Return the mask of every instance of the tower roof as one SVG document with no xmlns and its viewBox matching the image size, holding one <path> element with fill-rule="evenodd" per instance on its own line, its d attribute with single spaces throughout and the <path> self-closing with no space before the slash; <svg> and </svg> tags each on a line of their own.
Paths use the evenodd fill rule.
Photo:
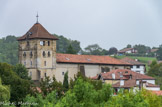
<svg viewBox="0 0 162 107">
<path fill-rule="evenodd" d="M 35 23 L 26 34 L 25 33 L 22 37 L 18 38 L 18 41 L 25 40 L 28 38 L 29 39 L 48 39 L 57 40 L 59 39 L 49 33 L 40 23 Z"/>
</svg>

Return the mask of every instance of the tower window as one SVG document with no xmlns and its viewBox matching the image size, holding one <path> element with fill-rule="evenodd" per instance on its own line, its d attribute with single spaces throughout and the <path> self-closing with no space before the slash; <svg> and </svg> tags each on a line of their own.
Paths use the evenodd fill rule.
<svg viewBox="0 0 162 107">
<path fill-rule="evenodd" d="M 46 61 L 44 61 L 44 66 L 46 66 Z"/>
<path fill-rule="evenodd" d="M 31 50 L 30 55 L 31 59 L 32 58 L 33 54 Z"/>
<path fill-rule="evenodd" d="M 27 46 L 29 46 L 29 41 L 27 41 Z"/>
<path fill-rule="evenodd" d="M 45 46 L 45 41 L 43 41 L 43 46 Z"/>
<path fill-rule="evenodd" d="M 62 75 L 64 75 L 64 72 L 62 72 Z"/>
<path fill-rule="evenodd" d="M 48 57 L 50 57 L 50 52 L 48 50 Z"/>
<path fill-rule="evenodd" d="M 32 65 L 32 60 L 31 62 L 31 67 Z"/>
<path fill-rule="evenodd" d="M 43 51 L 43 57 L 45 57 L 46 53 L 45 55 L 45 51 Z"/>
<path fill-rule="evenodd" d="M 44 76 L 47 77 L 47 75 L 48 74 L 44 73 Z"/>
<path fill-rule="evenodd" d="M 24 66 L 26 66 L 26 62 L 24 62 Z"/>
<path fill-rule="evenodd" d="M 48 46 L 50 46 L 50 41 L 48 41 Z"/>
<path fill-rule="evenodd" d="M 26 52 L 25 53 L 24 51 L 23 56 L 26 57 Z"/>
</svg>

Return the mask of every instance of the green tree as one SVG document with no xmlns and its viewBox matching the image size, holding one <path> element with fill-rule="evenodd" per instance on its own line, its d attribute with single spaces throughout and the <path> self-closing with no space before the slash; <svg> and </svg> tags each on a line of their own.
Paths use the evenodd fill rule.
<svg viewBox="0 0 162 107">
<path fill-rule="evenodd" d="M 71 44 L 70 44 L 67 49 L 66 53 L 71 54 L 76 54 L 76 52 L 73 48 Z"/>
<path fill-rule="evenodd" d="M 158 50 L 157 51 L 157 58 L 158 60 L 162 60 L 162 45 L 160 45 Z"/>
<path fill-rule="evenodd" d="M 14 72 L 12 70 L 12 66 L 8 64 L 4 63 L 0 63 L 0 76 L 2 79 L 2 84 L 7 85 L 11 86 L 10 87 L 10 91 L 11 95 L 10 101 L 14 102 L 23 101 L 23 97 L 24 99 L 28 93 L 29 95 L 30 91 L 30 81 L 22 79 Z"/>
<path fill-rule="evenodd" d="M 1 102 L 5 101 L 3 102 L 9 101 L 10 97 L 10 90 L 8 86 L 6 86 L 2 85 L 1 78 L 0 79 L 0 102 Z"/>
<path fill-rule="evenodd" d="M 63 86 L 65 90 L 66 91 L 67 91 L 69 87 L 68 80 L 68 72 L 66 72 L 64 76 Z"/>
<path fill-rule="evenodd" d="M 94 55 L 102 55 L 102 51 L 103 49 L 97 44 L 91 44 L 93 45 L 89 45 L 85 48 L 85 52 L 81 53 L 83 54 Z"/>
<path fill-rule="evenodd" d="M 129 43 L 126 48 L 132 48 L 132 47 Z"/>
<path fill-rule="evenodd" d="M 28 70 L 26 69 L 24 65 L 20 64 L 15 64 L 17 65 L 13 66 L 13 71 L 16 72 L 16 73 L 20 78 L 30 80 L 32 79 L 28 76 Z"/>
<path fill-rule="evenodd" d="M 117 54 L 118 51 L 117 48 L 113 47 L 111 47 L 108 52 L 109 55 L 116 54 Z"/>
</svg>

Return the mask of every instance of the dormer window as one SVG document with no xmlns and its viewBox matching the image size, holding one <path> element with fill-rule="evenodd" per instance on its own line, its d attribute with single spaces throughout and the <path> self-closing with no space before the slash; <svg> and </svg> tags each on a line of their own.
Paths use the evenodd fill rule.
<svg viewBox="0 0 162 107">
<path fill-rule="evenodd" d="M 48 46 L 50 46 L 50 41 L 48 41 Z"/>
<path fill-rule="evenodd" d="M 45 46 L 45 41 L 43 41 L 43 46 Z"/>
<path fill-rule="evenodd" d="M 23 56 L 26 57 L 26 52 L 25 53 L 24 51 Z"/>
<path fill-rule="evenodd" d="M 45 57 L 46 53 L 45 55 L 45 51 L 43 51 L 43 57 Z"/>
<path fill-rule="evenodd" d="M 30 58 L 32 58 L 33 54 L 31 50 L 30 54 Z"/>
<path fill-rule="evenodd" d="M 50 57 L 50 52 L 48 50 L 48 57 Z"/>
</svg>

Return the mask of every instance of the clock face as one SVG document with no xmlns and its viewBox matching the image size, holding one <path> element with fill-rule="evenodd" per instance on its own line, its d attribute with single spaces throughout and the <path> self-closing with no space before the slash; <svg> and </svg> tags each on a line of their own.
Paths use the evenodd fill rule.
<svg viewBox="0 0 162 107">
<path fill-rule="evenodd" d="M 40 41 L 40 45 L 43 45 L 43 41 Z"/>
</svg>

